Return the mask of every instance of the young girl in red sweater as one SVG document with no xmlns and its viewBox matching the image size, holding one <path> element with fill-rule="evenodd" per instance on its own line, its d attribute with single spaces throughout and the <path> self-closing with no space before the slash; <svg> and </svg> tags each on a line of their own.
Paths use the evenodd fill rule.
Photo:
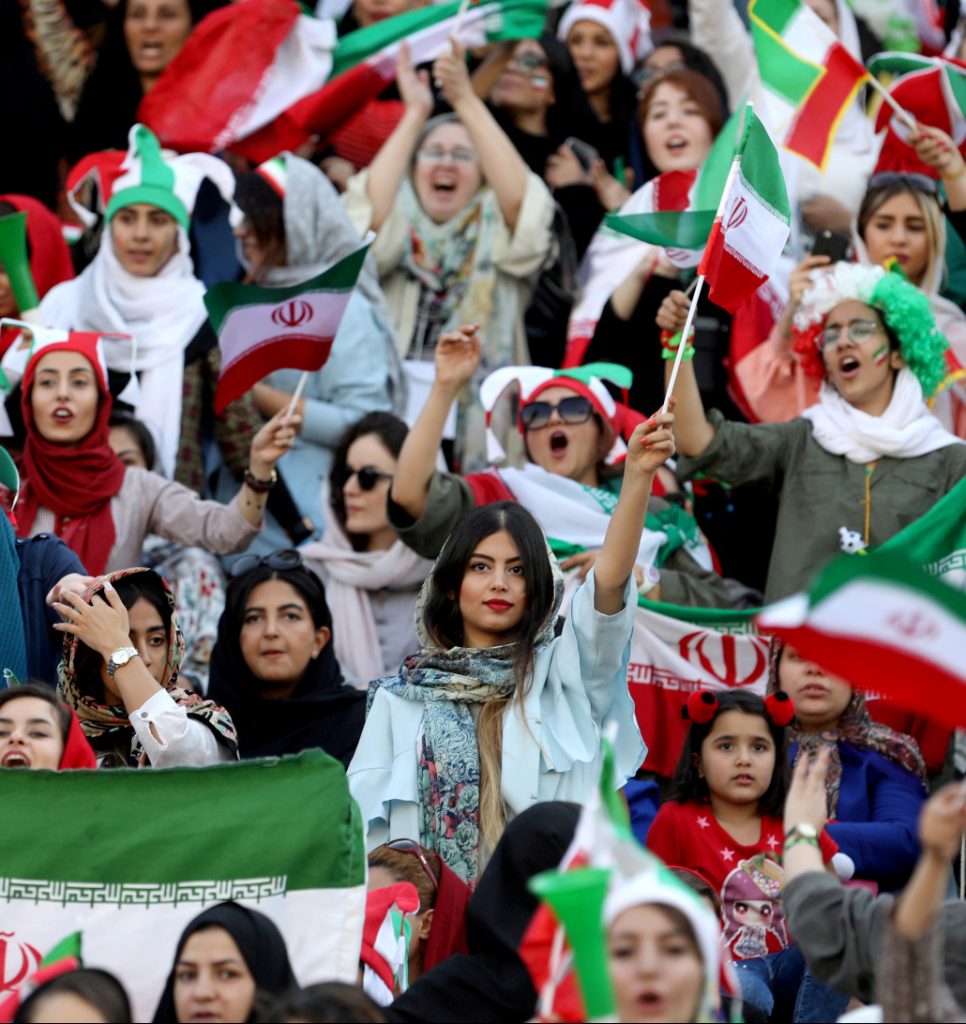
<svg viewBox="0 0 966 1024">
<path fill-rule="evenodd" d="M 782 818 L 786 781 L 785 728 L 794 718 L 794 706 L 783 692 L 765 699 L 741 690 L 721 692 L 699 691 L 690 696 L 684 714 L 692 722 L 672 783 L 671 798 L 660 809 L 648 833 L 647 846 L 669 866 L 685 866 L 702 875 L 720 895 L 724 943 L 730 956 L 739 963 L 744 999 L 775 1019 L 828 1020 L 825 996 L 839 998 L 805 973 L 804 962 L 790 941 L 781 906 L 783 879 L 781 859 L 786 843 L 807 842 L 818 844 L 827 863 L 838 849 L 825 831 L 817 835 L 804 826 L 785 835 Z"/>
</svg>

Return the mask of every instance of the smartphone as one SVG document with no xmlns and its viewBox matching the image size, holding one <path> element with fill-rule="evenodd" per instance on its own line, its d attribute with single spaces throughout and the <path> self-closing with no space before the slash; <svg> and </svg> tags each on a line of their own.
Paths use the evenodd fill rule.
<svg viewBox="0 0 966 1024">
<path fill-rule="evenodd" d="M 570 148 L 580 163 L 585 172 L 589 172 L 596 161 L 600 159 L 600 154 L 594 147 L 580 139 L 575 137 L 569 137 L 565 140 L 564 145 Z"/>
<path fill-rule="evenodd" d="M 851 244 L 850 240 L 846 235 L 827 229 L 823 229 L 818 232 L 812 251 L 812 255 L 821 256 L 828 256 L 833 264 L 847 259 Z"/>
</svg>

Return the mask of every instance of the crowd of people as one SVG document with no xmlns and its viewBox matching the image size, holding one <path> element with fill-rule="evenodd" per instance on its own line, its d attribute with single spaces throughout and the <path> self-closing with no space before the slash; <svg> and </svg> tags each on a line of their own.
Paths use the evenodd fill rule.
<svg viewBox="0 0 966 1024">
<path fill-rule="evenodd" d="M 590 1008 L 588 980 L 533 936 L 542 910 L 531 879 L 559 868 L 588 837 L 580 816 L 614 780 L 642 859 L 613 877 L 587 933 L 598 936 L 618 1021 L 966 1019 L 966 903 L 949 897 L 966 824 L 959 735 L 922 688 L 915 709 L 863 689 L 772 638 L 761 686 L 709 687 L 707 674 L 679 680 L 685 721 L 642 721 L 629 670 L 641 609 L 673 616 L 743 613 L 805 590 L 830 558 L 868 555 L 922 517 L 966 478 L 966 161 L 955 123 L 918 116 L 889 147 L 875 134 L 875 91 L 857 90 L 833 125 L 824 166 L 782 153 L 792 230 L 773 277 L 733 314 L 701 294 L 686 338 L 695 268 L 606 224 L 605 215 L 677 208 L 749 95 L 763 103 L 746 0 L 577 0 L 548 11 L 543 31 L 480 46 L 453 36 L 430 63 L 415 64 L 416 38 L 397 47 L 394 81 L 324 135 L 258 163 L 235 152 L 173 153 L 138 112 L 210 11 L 272 0 L 37 0 L 7 6 L 4 105 L 11 139 L 43 138 L 0 169 L 0 218 L 26 218 L 23 247 L 0 235 L 0 770 L 191 769 L 320 749 L 342 765 L 368 850 L 366 920 L 355 981 L 296 977 L 282 930 L 253 904 L 216 902 L 190 921 L 169 962 L 154 1021 L 582 1020 Z M 216 413 L 222 358 L 204 294 L 222 281 L 291 290 L 367 243 L 370 248 L 322 369 L 278 368 Z M 892 47 L 895 35 L 956 73 L 966 53 L 960 5 L 878 0 L 800 0 L 857 62 Z M 71 964 L 13 990 L 0 1021 L 130 1021 L 132 995 L 108 968 Z M 318 10 L 343 40 L 425 5 L 419 0 L 356 0 Z M 684 735 L 674 773 L 652 770 L 643 734 Z M 379 932 L 393 911 L 408 921 L 390 950 Z M 555 1002 L 576 974 L 580 1002 Z"/>
</svg>

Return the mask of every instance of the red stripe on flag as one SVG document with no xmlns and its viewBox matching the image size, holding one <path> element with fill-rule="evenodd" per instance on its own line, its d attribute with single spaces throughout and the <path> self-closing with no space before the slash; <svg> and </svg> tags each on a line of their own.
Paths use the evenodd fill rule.
<svg viewBox="0 0 966 1024">
<path fill-rule="evenodd" d="M 722 229 L 720 220 L 716 220 L 697 273 L 706 275 L 709 286 L 709 296 L 710 300 L 733 314 L 744 302 L 767 279 L 767 275 L 762 275 L 740 258 L 740 254 L 728 246 L 726 232 Z"/>
<path fill-rule="evenodd" d="M 816 659 L 828 671 L 848 681 L 857 689 L 868 689 L 888 695 L 894 704 L 951 726 L 966 727 L 966 684 L 934 661 L 924 665 L 923 659 L 906 653 L 895 646 L 877 643 L 868 638 L 830 635 L 806 624 L 785 628 L 768 627 L 767 631 L 785 641 L 807 659 Z M 923 705 L 923 679 L 928 677 L 928 708 Z"/>
<path fill-rule="evenodd" d="M 683 211 L 687 209 L 691 189 L 699 172 L 693 170 L 676 170 L 663 173 L 653 180 L 653 210 L 658 211 Z"/>
<path fill-rule="evenodd" d="M 214 407 L 216 413 L 220 413 L 232 402 L 249 390 L 253 385 L 281 367 L 306 371 L 318 371 L 329 359 L 333 338 L 287 333 L 263 340 L 223 370 L 216 389 Z"/>
<path fill-rule="evenodd" d="M 827 161 L 833 137 L 843 115 L 866 76 L 866 72 L 841 45 L 834 45 L 829 52 L 825 70 L 797 112 L 784 142 L 786 148 L 801 155 L 823 170 Z"/>
</svg>

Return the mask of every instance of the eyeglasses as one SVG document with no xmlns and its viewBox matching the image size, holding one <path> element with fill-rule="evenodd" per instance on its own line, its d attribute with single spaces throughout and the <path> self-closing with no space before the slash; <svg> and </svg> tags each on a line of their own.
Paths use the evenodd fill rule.
<svg viewBox="0 0 966 1024">
<path fill-rule="evenodd" d="M 229 577 L 236 578 L 264 565 L 274 570 L 290 570 L 303 566 L 303 561 L 301 553 L 294 549 L 284 549 L 262 556 L 255 554 L 243 555 L 234 562 L 229 571 Z"/>
<path fill-rule="evenodd" d="M 342 465 L 332 472 L 332 480 L 338 489 L 343 490 L 352 476 L 356 476 L 361 490 L 366 491 L 372 491 L 381 480 L 393 480 L 393 475 L 382 471 L 370 466 L 365 466 L 357 470 L 346 465 Z"/>
<path fill-rule="evenodd" d="M 478 158 L 476 152 L 468 148 L 458 147 L 448 150 L 438 147 L 433 147 L 426 149 L 417 150 L 417 158 L 426 163 L 440 163 L 448 158 L 455 162 L 468 164 L 476 162 Z"/>
<path fill-rule="evenodd" d="M 548 63 L 545 57 L 533 51 L 527 51 L 513 57 L 507 64 L 507 67 L 530 77 L 532 77 L 541 70 L 549 67 Z"/>
<path fill-rule="evenodd" d="M 867 192 L 875 190 L 887 188 L 893 185 L 902 184 L 906 185 L 912 189 L 934 196 L 938 194 L 938 188 L 937 181 L 925 174 L 910 172 L 883 171 L 875 174 L 870 178 L 867 187 Z"/>
<path fill-rule="evenodd" d="M 563 399 L 555 404 L 545 401 L 533 401 L 520 408 L 520 418 L 526 430 L 537 430 L 547 426 L 555 410 L 563 422 L 569 425 L 578 425 L 588 421 L 594 410 L 591 401 L 583 396 L 575 395 Z"/>
<path fill-rule="evenodd" d="M 843 333 L 847 333 L 849 339 L 856 344 L 860 344 L 866 341 L 877 333 L 882 333 L 882 328 L 878 322 L 868 319 L 857 319 L 842 327 L 831 327 L 824 329 L 818 337 L 818 346 L 820 351 L 837 345 Z"/>
<path fill-rule="evenodd" d="M 641 99 L 648 85 L 657 78 L 663 77 L 670 72 L 688 68 L 684 61 L 673 61 L 663 66 L 642 66 L 631 74 L 631 79 L 637 91 L 637 99 Z"/>
<path fill-rule="evenodd" d="M 433 872 L 420 844 L 410 839 L 396 839 L 383 844 L 388 848 L 412 855 L 418 859 L 424 871 L 432 882 L 434 889 L 438 891 L 439 887 L 439 880 Z"/>
</svg>

